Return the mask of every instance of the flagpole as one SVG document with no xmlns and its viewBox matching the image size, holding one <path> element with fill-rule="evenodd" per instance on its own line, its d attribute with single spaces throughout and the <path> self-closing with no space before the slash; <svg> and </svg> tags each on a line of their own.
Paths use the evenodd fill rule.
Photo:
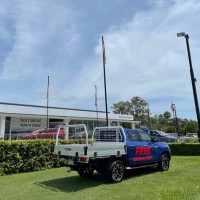
<svg viewBox="0 0 200 200">
<path fill-rule="evenodd" d="M 108 126 L 108 116 L 107 101 L 107 97 L 106 82 L 106 78 L 105 67 L 106 61 L 105 48 L 103 36 L 102 37 L 102 43 L 103 57 L 103 64 L 104 78 L 104 85 L 105 95 L 105 99 L 106 113 L 106 126 Z"/>
<path fill-rule="evenodd" d="M 48 79 L 47 90 L 47 130 L 49 127 L 49 115 L 48 111 L 49 107 L 49 77 L 48 75 Z"/>
<path fill-rule="evenodd" d="M 177 132 L 179 136 L 179 131 L 177 116 L 176 111 L 176 107 L 174 103 L 171 103 L 171 109 L 173 113 L 174 120 L 175 128 L 175 132 Z"/>
<path fill-rule="evenodd" d="M 171 108 L 173 115 L 173 122 L 175 129 L 175 134 L 176 132 L 176 127 L 175 120 L 174 109 L 174 105 L 172 101 L 171 103 Z"/>
<path fill-rule="evenodd" d="M 98 110 L 97 97 L 97 86 L 95 84 L 95 104 L 96 108 L 97 120 L 97 128 L 98 126 Z"/>
<path fill-rule="evenodd" d="M 176 109 L 176 107 L 174 103 L 175 112 L 175 116 L 176 124 L 176 129 L 179 136 L 179 130 L 177 118 Z"/>
</svg>

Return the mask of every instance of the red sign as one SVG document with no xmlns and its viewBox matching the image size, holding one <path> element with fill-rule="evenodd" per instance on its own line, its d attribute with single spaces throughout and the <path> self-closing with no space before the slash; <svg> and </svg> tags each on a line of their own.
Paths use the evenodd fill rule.
<svg viewBox="0 0 200 200">
<path fill-rule="evenodd" d="M 142 157 L 137 157 L 133 158 L 133 161 L 144 161 L 153 160 L 153 156 L 144 156 Z"/>
<path fill-rule="evenodd" d="M 153 160 L 153 156 L 149 155 L 151 154 L 151 148 L 146 146 L 142 146 L 140 147 L 136 147 L 136 157 L 133 158 L 133 161 L 144 161 Z"/>
<path fill-rule="evenodd" d="M 136 156 L 150 155 L 150 147 L 136 147 Z"/>
</svg>

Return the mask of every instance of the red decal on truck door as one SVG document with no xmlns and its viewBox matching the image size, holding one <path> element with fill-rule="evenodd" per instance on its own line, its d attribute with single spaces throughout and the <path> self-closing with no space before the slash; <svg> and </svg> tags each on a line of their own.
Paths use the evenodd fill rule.
<svg viewBox="0 0 200 200">
<path fill-rule="evenodd" d="M 136 147 L 136 156 L 150 155 L 150 147 L 146 147 L 142 146 L 143 147 Z"/>
<path fill-rule="evenodd" d="M 136 154 L 135 152 L 136 157 L 133 158 L 133 161 L 144 161 L 153 160 L 153 156 L 149 155 L 151 154 L 151 148 L 146 146 L 138 146 L 140 147 L 136 147 Z"/>
</svg>

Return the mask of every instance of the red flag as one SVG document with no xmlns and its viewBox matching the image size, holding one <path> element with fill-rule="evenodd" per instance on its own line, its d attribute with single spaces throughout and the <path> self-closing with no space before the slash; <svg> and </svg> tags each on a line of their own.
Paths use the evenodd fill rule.
<svg viewBox="0 0 200 200">
<path fill-rule="evenodd" d="M 97 88 L 95 84 L 95 106 L 97 106 Z"/>
<path fill-rule="evenodd" d="M 174 105 L 172 102 L 171 107 L 172 112 L 176 111 L 175 110 L 175 103 Z"/>
<path fill-rule="evenodd" d="M 49 96 L 49 75 L 48 77 L 48 82 L 47 89 L 47 93 L 46 97 L 48 100 Z"/>
<path fill-rule="evenodd" d="M 102 47 L 103 59 L 103 63 L 105 66 L 106 62 L 106 57 L 105 48 L 103 36 L 102 37 Z"/>
</svg>

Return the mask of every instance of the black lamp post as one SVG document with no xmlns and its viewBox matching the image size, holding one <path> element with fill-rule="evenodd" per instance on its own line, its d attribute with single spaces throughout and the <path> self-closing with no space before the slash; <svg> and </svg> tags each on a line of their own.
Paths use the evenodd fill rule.
<svg viewBox="0 0 200 200">
<path fill-rule="evenodd" d="M 149 105 L 147 109 L 148 117 L 148 121 L 149 127 L 151 130 L 151 123 L 150 112 Z"/>
<path fill-rule="evenodd" d="M 197 118 L 198 122 L 198 133 L 199 143 L 200 141 L 200 114 L 199 110 L 198 99 L 197 95 L 195 81 L 196 83 L 196 77 L 195 79 L 193 70 L 192 66 L 192 63 L 190 51 L 189 40 L 189 35 L 184 33 L 185 32 L 179 32 L 181 33 L 177 33 L 177 37 L 181 37 L 184 36 L 186 40 L 187 49 L 189 62 L 190 67 L 190 71 L 192 86 L 194 98 L 195 105 Z"/>
</svg>

